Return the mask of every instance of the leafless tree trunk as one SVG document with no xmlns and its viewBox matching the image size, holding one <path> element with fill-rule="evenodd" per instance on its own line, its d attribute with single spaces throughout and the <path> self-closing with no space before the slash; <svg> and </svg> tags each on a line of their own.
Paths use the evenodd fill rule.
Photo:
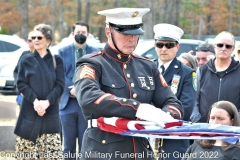
<svg viewBox="0 0 240 160">
<path fill-rule="evenodd" d="M 81 21 L 82 19 L 81 12 L 82 14 L 82 0 L 78 0 L 77 7 L 77 15 L 78 21 Z"/>
<path fill-rule="evenodd" d="M 200 13 L 199 21 L 198 32 L 197 39 L 200 39 L 202 35 L 202 31 L 204 26 L 204 22 L 203 15 L 204 14 Z M 205 1 L 205 0 L 199 0 L 199 1 L 202 7 L 203 5 L 204 7 Z"/>
<path fill-rule="evenodd" d="M 22 21 L 21 30 L 20 37 L 24 39 L 27 39 L 28 37 L 28 27 L 29 29 L 28 20 L 28 0 L 18 0 L 19 6 L 19 10 L 21 15 Z"/>
<path fill-rule="evenodd" d="M 202 35 L 202 30 L 204 25 L 203 16 L 201 13 L 199 20 L 198 33 L 197 39 L 200 39 Z"/>
<path fill-rule="evenodd" d="M 164 0 L 164 6 L 165 10 L 164 11 L 164 17 L 163 22 L 166 23 L 170 23 L 172 9 L 171 8 L 172 4 L 173 6 L 172 2 L 174 1 L 170 0 L 171 1 L 167 0 Z"/>
<path fill-rule="evenodd" d="M 167 23 L 172 24 L 178 26 L 179 20 L 180 11 L 181 7 L 181 0 L 164 0 L 164 6 L 165 10 L 164 17 L 164 23 Z"/>
<path fill-rule="evenodd" d="M 65 34 L 64 27 L 64 12 L 63 1 L 61 0 L 59 4 L 59 25 L 58 23 L 59 27 L 60 40 L 62 40 L 65 36 L 64 32 Z"/>
<path fill-rule="evenodd" d="M 228 31 L 231 32 L 232 32 L 232 28 L 233 14 L 234 10 L 235 0 L 228 0 L 229 6 L 229 12 L 230 14 L 228 26 Z"/>
<path fill-rule="evenodd" d="M 119 8 L 120 6 L 120 1 L 122 0 L 114 0 L 114 8 Z"/>
<path fill-rule="evenodd" d="M 206 23 L 205 22 L 206 26 L 206 30 L 207 30 L 206 34 L 209 35 L 215 34 L 214 28 L 211 24 L 213 16 L 212 14 L 208 14 L 205 21 Z M 213 10 L 213 8 L 210 4 L 209 6 L 209 9 L 212 10 Z M 208 4 L 212 2 L 213 1 L 206 1 L 207 4 L 208 2 Z M 202 1 L 206 2 L 204 0 Z"/>
<path fill-rule="evenodd" d="M 175 0 L 174 5 L 174 6 L 172 14 L 172 21 L 173 19 L 172 24 L 178 26 L 179 24 L 179 20 L 181 5 L 181 0 Z"/>
<path fill-rule="evenodd" d="M 164 21 L 165 17 L 165 10 L 164 6 L 165 8 L 164 4 L 164 0 L 158 0 L 160 1 L 155 1 L 155 6 L 154 4 L 155 8 L 156 22 L 154 24 L 162 23 L 166 21 Z"/>
<path fill-rule="evenodd" d="M 101 27 L 99 27 L 98 32 L 98 36 L 100 41 L 102 42 L 106 42 L 107 40 L 105 32 L 105 25 L 106 25 L 105 18 L 101 23 Z M 105 1 L 103 1 L 103 6 L 106 6 L 107 4 L 107 2 Z M 103 23 L 104 25 L 102 25 Z M 114 7 L 115 9 L 115 6 Z"/>
<path fill-rule="evenodd" d="M 51 0 L 50 2 L 50 6 L 51 10 L 50 8 L 51 20 L 51 24 L 53 35 L 53 37 L 51 45 L 55 45 L 55 35 L 56 24 L 56 20 L 55 16 L 56 18 L 55 12 L 56 14 L 56 8 L 55 4 L 56 4 L 55 0 Z"/>
<path fill-rule="evenodd" d="M 150 12 L 149 12 L 145 15 L 143 17 L 143 22 L 144 26 L 142 27 L 145 32 L 143 36 L 144 36 L 144 39 L 153 39 L 154 35 L 153 34 L 153 26 L 156 25 L 152 22 L 154 22 L 154 12 L 155 14 L 154 9 L 153 0 L 143 0 L 143 3 L 146 8 L 150 8 Z"/>
<path fill-rule="evenodd" d="M 87 3 L 85 14 L 85 22 L 88 23 L 89 23 L 90 16 L 91 8 L 91 0 L 88 0 Z"/>
</svg>

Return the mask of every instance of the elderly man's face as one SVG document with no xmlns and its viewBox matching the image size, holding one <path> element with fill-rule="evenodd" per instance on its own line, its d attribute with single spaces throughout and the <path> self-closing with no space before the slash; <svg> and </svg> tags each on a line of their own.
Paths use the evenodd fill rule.
<svg viewBox="0 0 240 160">
<path fill-rule="evenodd" d="M 226 33 L 223 33 L 219 35 L 215 38 L 214 44 L 215 42 L 214 49 L 215 49 L 216 59 L 231 59 L 231 55 L 234 49 L 234 41 L 232 36 L 231 35 Z"/>
<path fill-rule="evenodd" d="M 114 47 L 112 40 L 113 38 L 115 42 L 115 43 L 120 51 L 125 54 L 131 54 L 135 49 L 137 45 L 138 41 L 139 35 L 130 35 L 122 34 L 118 32 L 113 29 L 109 28 L 106 28 L 106 34 L 108 38 L 108 43 L 112 46 L 110 47 Z M 111 37 L 113 34 L 113 36 L 111 39 Z M 112 33 L 112 35 L 111 35 L 111 31 Z"/>
<path fill-rule="evenodd" d="M 158 57 L 161 61 L 164 64 L 170 61 L 176 57 L 176 54 L 180 46 L 180 44 L 179 43 L 174 46 L 173 48 L 168 48 L 170 49 L 166 48 L 165 44 L 162 48 L 157 47 L 156 43 L 165 43 L 163 44 L 171 43 L 175 43 L 177 42 L 170 41 L 166 41 L 158 40 L 155 44 L 155 49 L 157 53 Z"/>
</svg>

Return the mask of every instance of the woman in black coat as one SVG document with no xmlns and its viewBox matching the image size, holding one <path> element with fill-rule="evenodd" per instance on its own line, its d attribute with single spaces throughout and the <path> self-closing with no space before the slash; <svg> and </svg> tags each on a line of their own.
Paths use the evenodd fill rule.
<svg viewBox="0 0 240 160">
<path fill-rule="evenodd" d="M 30 159 L 44 159 L 50 156 L 57 159 L 61 159 L 61 142 L 60 133 L 61 129 L 59 115 L 59 100 L 64 88 L 65 81 L 63 63 L 62 59 L 58 55 L 53 56 L 48 49 L 52 40 L 52 31 L 50 26 L 45 24 L 40 24 L 35 26 L 32 38 L 35 50 L 32 54 L 25 55 L 20 62 L 18 74 L 17 85 L 19 92 L 23 94 L 24 96 L 19 116 L 14 133 L 17 135 L 16 148 L 17 155 L 30 156 Z M 24 159 L 27 157 L 17 157 L 17 159 Z"/>
</svg>

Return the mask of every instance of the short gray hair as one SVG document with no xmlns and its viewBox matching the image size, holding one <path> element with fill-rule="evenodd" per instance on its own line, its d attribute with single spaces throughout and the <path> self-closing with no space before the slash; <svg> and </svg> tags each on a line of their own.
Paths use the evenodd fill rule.
<svg viewBox="0 0 240 160">
<path fill-rule="evenodd" d="M 39 24 L 34 27 L 34 31 L 39 31 L 44 35 L 46 39 L 52 41 L 53 37 L 52 29 L 50 25 L 44 24 Z"/>
<path fill-rule="evenodd" d="M 219 37 L 220 35 L 224 34 L 228 34 L 232 37 L 233 43 L 234 46 L 235 44 L 235 38 L 233 34 L 227 31 L 223 31 L 221 32 L 215 37 L 214 42 L 215 44 L 216 42 L 216 41 Z"/>
</svg>

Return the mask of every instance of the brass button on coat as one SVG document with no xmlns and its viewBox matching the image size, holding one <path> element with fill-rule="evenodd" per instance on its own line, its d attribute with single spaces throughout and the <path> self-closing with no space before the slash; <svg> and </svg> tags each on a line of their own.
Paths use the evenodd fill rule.
<svg viewBox="0 0 240 160">
<path fill-rule="evenodd" d="M 117 55 L 118 59 L 121 59 L 122 58 L 121 54 L 119 54 Z"/>
<path fill-rule="evenodd" d="M 128 99 L 123 99 L 123 102 L 126 102 L 127 100 Z"/>
<path fill-rule="evenodd" d="M 112 84 L 113 89 L 115 86 L 115 84 Z"/>
<path fill-rule="evenodd" d="M 137 103 L 135 102 L 132 103 L 135 105 L 137 105 Z"/>
<path fill-rule="evenodd" d="M 106 142 L 106 140 L 102 140 L 102 144 L 105 144 Z"/>
<path fill-rule="evenodd" d="M 124 65 L 124 69 L 127 69 L 127 65 L 125 63 Z"/>
<path fill-rule="evenodd" d="M 137 94 L 135 92 L 133 95 L 133 98 L 136 98 L 137 96 Z"/>
<path fill-rule="evenodd" d="M 130 74 L 127 74 L 127 77 L 130 78 Z"/>
<path fill-rule="evenodd" d="M 133 84 L 135 83 L 131 83 L 131 86 L 133 89 L 135 85 Z"/>
</svg>

